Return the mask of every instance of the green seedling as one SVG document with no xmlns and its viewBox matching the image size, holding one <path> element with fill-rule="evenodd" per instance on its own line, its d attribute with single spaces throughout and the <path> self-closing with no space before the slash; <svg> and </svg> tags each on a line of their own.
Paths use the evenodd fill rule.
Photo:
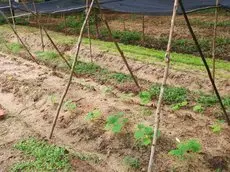
<svg viewBox="0 0 230 172">
<path fill-rule="evenodd" d="M 58 56 L 58 54 L 52 51 L 43 51 L 45 52 L 41 51 L 39 51 L 35 52 L 35 53 L 39 59 L 40 58 L 42 60 L 48 61 L 49 60 L 53 60 L 57 58 Z"/>
<path fill-rule="evenodd" d="M 217 122 L 212 125 L 211 126 L 212 132 L 218 134 L 222 131 L 222 127 L 221 124 L 225 122 L 221 120 L 218 120 Z"/>
<path fill-rule="evenodd" d="M 201 106 L 203 105 L 196 105 L 193 107 L 193 111 L 197 113 L 202 113 L 205 109 Z"/>
<path fill-rule="evenodd" d="M 86 117 L 84 118 L 88 121 L 93 121 L 101 117 L 102 114 L 101 114 L 100 110 L 97 110 L 97 109 L 93 111 L 88 113 Z"/>
<path fill-rule="evenodd" d="M 138 158 L 133 157 L 129 156 L 125 156 L 123 160 L 124 163 L 128 166 L 132 168 L 139 169 L 140 167 L 140 162 Z"/>
<path fill-rule="evenodd" d="M 200 145 L 199 141 L 195 140 L 187 140 L 189 141 L 182 142 L 178 144 L 177 145 L 177 149 L 173 150 L 170 151 L 169 154 L 179 158 L 183 159 L 186 157 L 184 156 L 190 153 L 196 153 L 200 152 L 201 148 L 201 143 Z"/>
<path fill-rule="evenodd" d="M 128 121 L 128 119 L 123 117 L 124 116 L 123 113 L 117 113 L 119 114 L 111 115 L 107 118 L 106 123 L 105 129 L 107 130 L 111 130 L 114 133 L 120 133 L 122 129 L 123 129 L 125 125 Z"/>
<path fill-rule="evenodd" d="M 117 82 L 122 83 L 127 81 L 131 79 L 130 76 L 127 75 L 122 73 L 115 73 L 111 75 L 111 78 L 116 80 Z"/>
<path fill-rule="evenodd" d="M 23 154 L 25 158 L 25 160 L 30 159 L 27 161 L 15 163 L 11 169 L 12 172 L 25 171 L 70 171 L 71 169 L 71 165 L 69 161 L 69 155 L 67 150 L 63 148 L 59 147 L 55 145 L 51 145 L 44 141 L 37 140 L 33 138 L 32 138 L 27 139 L 20 142 L 13 146 L 18 150 L 20 150 Z"/>
<path fill-rule="evenodd" d="M 146 105 L 147 104 L 151 102 L 152 98 L 152 97 L 151 93 L 147 91 L 144 91 L 140 93 L 139 96 L 141 103 L 142 104 Z"/>
<path fill-rule="evenodd" d="M 23 48 L 21 44 L 17 43 L 11 43 L 7 44 L 7 46 L 12 53 L 14 54 L 18 54 L 22 49 Z"/>
<path fill-rule="evenodd" d="M 49 97 L 52 104 L 54 105 L 58 103 L 57 96 L 53 94 L 51 95 L 49 96 L 51 97 Z"/>
<path fill-rule="evenodd" d="M 138 124 L 137 128 L 134 134 L 135 139 L 137 143 L 143 146 L 146 146 L 151 144 L 153 138 L 154 132 L 152 127 L 146 126 L 143 124 Z M 160 132 L 158 130 L 158 137 L 160 136 Z"/>
<path fill-rule="evenodd" d="M 71 111 L 75 111 L 77 107 L 77 105 L 71 100 L 69 100 L 65 102 L 64 105 L 64 110 Z"/>
<path fill-rule="evenodd" d="M 181 103 L 177 103 L 177 104 L 171 106 L 171 109 L 175 111 L 178 110 L 179 110 L 183 107 L 187 106 L 189 104 L 187 103 L 189 102 L 185 101 Z"/>
</svg>

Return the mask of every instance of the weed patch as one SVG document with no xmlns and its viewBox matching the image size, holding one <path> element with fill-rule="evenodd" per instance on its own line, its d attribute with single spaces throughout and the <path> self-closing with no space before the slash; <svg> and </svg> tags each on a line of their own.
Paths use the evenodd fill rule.
<svg viewBox="0 0 230 172">
<path fill-rule="evenodd" d="M 21 151 L 26 155 L 32 159 L 26 162 L 21 162 L 14 164 L 12 168 L 11 169 L 12 172 L 21 171 L 67 171 L 71 169 L 71 164 L 70 166 L 68 152 L 63 148 L 55 146 L 56 145 L 51 145 L 44 141 L 40 141 L 33 138 L 31 138 L 22 141 L 13 146 L 17 149 Z"/>
</svg>

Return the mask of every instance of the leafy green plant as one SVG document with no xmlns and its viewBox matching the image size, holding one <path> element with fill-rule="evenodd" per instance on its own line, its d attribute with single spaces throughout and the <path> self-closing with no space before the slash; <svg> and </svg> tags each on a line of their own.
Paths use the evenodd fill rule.
<svg viewBox="0 0 230 172">
<path fill-rule="evenodd" d="M 201 143 L 200 145 L 199 141 L 195 140 L 187 140 L 189 141 L 182 142 L 178 144 L 177 145 L 177 149 L 173 150 L 170 151 L 169 154 L 180 158 L 183 159 L 186 157 L 184 156 L 192 152 L 193 153 L 198 153 L 201 149 Z"/>
<path fill-rule="evenodd" d="M 220 125 L 225 121 L 219 120 L 217 122 L 212 125 L 211 126 L 212 132 L 215 133 L 219 134 L 222 130 L 222 126 Z"/>
<path fill-rule="evenodd" d="M 69 112 L 76 110 L 77 106 L 72 100 L 67 100 L 64 104 L 64 110 L 71 111 Z"/>
<path fill-rule="evenodd" d="M 209 107 L 217 103 L 218 101 L 217 97 L 213 95 L 209 95 L 201 94 L 197 100 L 198 103 L 204 106 Z"/>
<path fill-rule="evenodd" d="M 171 109 L 175 111 L 181 109 L 183 107 L 187 106 L 188 104 L 188 102 L 186 101 L 179 103 L 176 104 L 171 106 Z"/>
<path fill-rule="evenodd" d="M 17 43 L 10 43 L 8 44 L 7 45 L 7 46 L 10 50 L 12 53 L 17 54 L 21 51 L 23 47 L 22 46 L 21 44 Z"/>
<path fill-rule="evenodd" d="M 106 124 L 105 128 L 106 130 L 110 130 L 114 133 L 118 133 L 121 132 L 122 129 L 128 121 L 128 119 L 123 117 L 124 116 L 123 113 L 119 112 L 121 113 L 116 113 L 118 114 L 108 116 L 107 121 L 106 119 Z"/>
<path fill-rule="evenodd" d="M 168 104 L 178 103 L 185 102 L 187 99 L 187 92 L 188 92 L 185 88 L 179 87 L 174 87 L 166 86 L 165 91 L 163 97 L 164 102 Z M 160 85 L 156 84 L 150 87 L 149 91 L 153 98 L 155 98 L 159 96 L 160 92 Z"/>
<path fill-rule="evenodd" d="M 154 133 L 153 128 L 148 126 L 146 126 L 143 124 L 138 124 L 136 131 L 135 129 L 134 137 L 138 144 L 143 145 L 141 146 L 146 146 L 150 144 L 151 144 Z M 158 137 L 160 136 L 160 132 L 158 130 Z"/>
<path fill-rule="evenodd" d="M 201 106 L 203 105 L 198 105 L 200 104 L 196 105 L 193 107 L 193 111 L 197 113 L 202 113 L 205 109 Z"/>
<path fill-rule="evenodd" d="M 138 159 L 134 157 L 129 156 L 125 156 L 123 160 L 123 161 L 126 165 L 136 169 L 139 169 L 140 167 L 140 163 L 139 159 Z"/>
<path fill-rule="evenodd" d="M 29 139 L 21 141 L 21 142 L 15 144 L 14 147 L 19 150 L 23 152 L 26 157 L 24 158 L 28 159 L 28 157 L 31 157 L 29 161 L 21 162 L 14 164 L 12 168 L 11 169 L 12 172 L 25 171 L 69 171 L 71 168 L 71 164 L 70 166 L 68 151 L 66 151 L 66 149 L 52 145 L 51 145 L 44 141 L 37 140 L 33 138 L 29 138 Z"/>
<path fill-rule="evenodd" d="M 91 121 L 95 120 L 101 117 L 102 114 L 101 114 L 100 110 L 96 109 L 91 112 L 89 112 L 85 118 L 86 120 Z"/>
<path fill-rule="evenodd" d="M 57 58 L 58 56 L 58 54 L 52 51 L 43 51 L 45 52 L 41 51 L 38 51 L 34 53 L 38 56 L 37 57 L 43 60 L 47 60 L 45 61 L 49 60 L 53 60 Z"/>
<path fill-rule="evenodd" d="M 115 79 L 117 82 L 122 82 L 122 83 L 127 81 L 131 79 L 130 76 L 127 75 L 122 73 L 115 73 L 111 75 L 111 78 Z"/>
<path fill-rule="evenodd" d="M 147 104 L 151 102 L 151 100 L 152 96 L 150 92 L 146 91 L 142 91 L 139 95 L 139 97 L 142 105 L 143 104 Z"/>
</svg>

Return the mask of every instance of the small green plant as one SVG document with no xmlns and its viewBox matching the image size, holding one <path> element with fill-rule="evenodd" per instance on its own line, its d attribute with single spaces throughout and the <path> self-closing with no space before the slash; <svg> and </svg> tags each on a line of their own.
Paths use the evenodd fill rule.
<svg viewBox="0 0 230 172">
<path fill-rule="evenodd" d="M 193 107 L 193 111 L 197 113 L 202 113 L 205 109 L 201 106 L 203 105 L 198 105 L 200 104 L 196 105 Z"/>
<path fill-rule="evenodd" d="M 206 107 L 208 107 L 212 106 L 218 102 L 218 101 L 217 97 L 213 95 L 209 95 L 201 94 L 197 100 L 198 103 Z"/>
<path fill-rule="evenodd" d="M 107 121 L 106 119 L 106 124 L 105 128 L 106 130 L 110 130 L 114 133 L 120 133 L 122 129 L 128 121 L 128 119 L 123 117 L 124 115 L 124 114 L 120 112 L 121 113 L 116 113 L 118 114 L 108 116 Z"/>
<path fill-rule="evenodd" d="M 147 146 L 147 145 L 151 144 L 152 140 L 154 134 L 153 129 L 152 127 L 146 126 L 143 124 L 138 124 L 137 129 L 135 131 L 134 135 L 135 139 L 137 142 L 139 144 L 143 146 Z M 158 130 L 158 137 L 160 136 L 160 132 Z"/>
<path fill-rule="evenodd" d="M 21 44 L 17 43 L 10 43 L 8 44 L 7 45 L 7 46 L 13 54 L 18 54 L 22 49 L 23 48 Z"/>
<path fill-rule="evenodd" d="M 39 57 L 37 58 L 39 58 L 46 61 L 51 60 L 53 60 L 57 58 L 58 56 L 58 54 L 52 51 L 47 51 L 41 52 L 43 51 L 38 51 L 34 53 Z"/>
<path fill-rule="evenodd" d="M 58 103 L 57 96 L 54 94 L 53 94 L 49 96 L 49 98 L 52 104 L 54 105 Z"/>
<path fill-rule="evenodd" d="M 164 102 L 168 104 L 172 104 L 179 103 L 187 101 L 187 93 L 188 91 L 184 88 L 178 87 L 174 87 L 166 86 L 165 91 L 163 97 Z M 152 98 L 155 98 L 159 96 L 160 92 L 160 85 L 158 84 L 154 84 L 154 86 L 153 84 L 149 90 L 150 94 L 151 94 Z"/>
<path fill-rule="evenodd" d="M 171 106 L 171 109 L 175 111 L 178 110 L 179 110 L 183 107 L 187 106 L 189 104 L 187 103 L 189 102 L 185 101 L 181 103 L 177 103 L 177 104 Z"/>
<path fill-rule="evenodd" d="M 143 104 L 145 105 L 151 102 L 152 96 L 150 92 L 146 91 L 142 91 L 139 95 L 139 97 L 142 105 Z"/>
<path fill-rule="evenodd" d="M 128 75 L 121 73 L 115 73 L 111 75 L 111 78 L 115 79 L 116 81 L 122 83 L 127 81 L 131 79 L 130 78 Z"/>
<path fill-rule="evenodd" d="M 183 159 L 186 157 L 184 156 L 190 153 L 196 153 L 200 152 L 201 148 L 201 143 L 200 145 L 199 141 L 195 140 L 187 140 L 189 141 L 182 142 L 178 144 L 177 145 L 177 149 L 173 150 L 170 151 L 169 154 L 180 158 Z"/>
<path fill-rule="evenodd" d="M 29 161 L 21 162 L 14 164 L 12 168 L 11 169 L 12 172 L 25 171 L 68 171 L 71 169 L 71 165 L 70 165 L 68 152 L 65 148 L 58 147 L 55 145 L 51 145 L 44 141 L 37 140 L 33 138 L 28 138 L 30 139 L 24 140 L 14 145 L 14 148 L 23 152 L 27 160 L 29 156 L 30 157 L 31 157 Z"/>
<path fill-rule="evenodd" d="M 132 168 L 139 169 L 140 167 L 140 163 L 139 159 L 138 159 L 134 157 L 129 156 L 125 156 L 123 160 L 124 163 L 128 166 Z"/>
<path fill-rule="evenodd" d="M 64 110 L 70 111 L 71 112 L 75 110 L 76 110 L 77 106 L 72 100 L 67 100 L 64 104 Z"/>
<path fill-rule="evenodd" d="M 211 126 L 212 132 L 218 134 L 222 131 L 222 127 L 221 124 L 225 122 L 221 120 L 218 120 L 217 122 L 212 125 Z"/>
<path fill-rule="evenodd" d="M 86 120 L 91 121 L 95 120 L 101 117 L 102 114 L 101 114 L 100 110 L 96 109 L 93 111 L 88 113 L 86 117 L 85 118 Z"/>
<path fill-rule="evenodd" d="M 141 110 L 141 115 L 146 116 L 151 116 L 153 114 L 153 110 L 150 108 L 146 107 L 142 107 Z"/>
</svg>

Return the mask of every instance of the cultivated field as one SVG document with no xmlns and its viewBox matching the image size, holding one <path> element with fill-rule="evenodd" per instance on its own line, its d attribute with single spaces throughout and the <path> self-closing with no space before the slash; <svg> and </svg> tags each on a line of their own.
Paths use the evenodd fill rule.
<svg viewBox="0 0 230 172">
<path fill-rule="evenodd" d="M 139 93 L 113 43 L 96 39 L 92 39 L 92 59 L 90 55 L 88 38 L 84 38 L 75 72 L 74 78 L 72 82 L 55 129 L 52 140 L 47 139 L 58 104 L 65 88 L 69 77 L 69 70 L 47 38 L 44 38 L 45 46 L 45 52 L 41 50 L 40 34 L 38 28 L 27 26 L 16 26 L 17 30 L 22 39 L 39 62 L 39 65 L 30 60 L 30 56 L 25 51 L 7 25 L 0 25 L 0 108 L 6 112 L 6 117 L 0 121 L 0 171 L 50 171 L 109 172 L 146 171 L 149 159 L 151 141 L 153 136 L 154 115 L 164 71 L 164 51 L 146 48 L 134 45 L 120 44 L 121 48 L 124 52 L 132 69 L 142 88 Z M 156 156 L 156 171 L 176 171 L 180 172 L 191 171 L 195 172 L 230 171 L 230 131 L 214 93 L 201 59 L 193 54 L 172 53 L 172 59 L 169 76 L 164 96 Z M 230 111 L 230 63 L 226 60 L 217 60 L 216 68 L 216 83 L 228 112 Z M 52 38 L 66 58 L 71 63 L 76 52 L 76 36 L 53 31 L 49 31 Z M 160 31 L 152 26 L 146 31 L 146 35 L 155 35 L 160 38 L 160 33 L 167 35 L 169 30 Z M 178 26 L 175 32 L 180 31 L 180 35 L 176 34 L 176 40 L 186 37 L 191 41 L 186 30 Z M 229 26 L 221 26 L 220 32 L 222 37 L 229 40 Z M 118 20 L 111 20 L 114 16 L 110 14 L 112 29 L 121 30 Z M 127 22 L 125 27 L 129 30 L 139 27 L 132 24 L 132 20 Z M 162 27 L 170 28 L 163 19 L 170 19 L 166 17 L 161 17 Z M 203 37 L 209 38 L 201 28 Z M 147 17 L 147 23 L 151 23 L 152 19 Z M 229 58 L 229 52 L 227 52 L 225 59 Z M 211 59 L 207 59 L 209 65 L 211 66 Z M 226 44 L 224 50 L 230 45 Z M 204 19 L 201 14 L 200 20 Z"/>
</svg>

